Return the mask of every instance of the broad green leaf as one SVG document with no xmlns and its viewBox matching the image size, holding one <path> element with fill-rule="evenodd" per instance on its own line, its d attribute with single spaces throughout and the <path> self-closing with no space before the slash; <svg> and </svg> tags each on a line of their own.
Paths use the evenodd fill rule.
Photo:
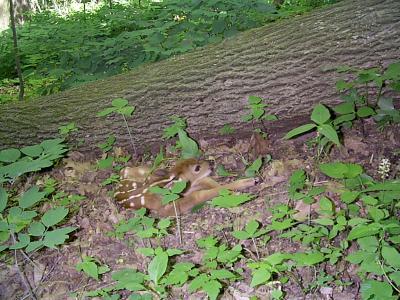
<svg viewBox="0 0 400 300">
<path fill-rule="evenodd" d="M 124 115 L 125 116 L 131 116 L 135 110 L 135 107 L 131 106 L 126 106 L 128 107 L 125 107 L 118 109 L 118 113 L 120 113 Z"/>
<path fill-rule="evenodd" d="M 203 290 L 206 292 L 210 299 L 211 300 L 216 300 L 219 294 L 222 287 L 222 285 L 216 280 L 210 280 L 207 284 L 203 286 Z"/>
<path fill-rule="evenodd" d="M 385 79 L 394 80 L 399 80 L 400 78 L 400 62 L 394 62 L 389 65 L 384 73 L 384 77 Z"/>
<path fill-rule="evenodd" d="M 219 196 L 218 196 L 212 199 L 211 203 L 212 205 L 224 208 L 230 208 L 235 207 L 245 202 L 252 200 L 255 196 L 248 194 L 245 193 L 241 194 L 234 194 L 230 191 L 226 190 L 221 190 Z"/>
<path fill-rule="evenodd" d="M 311 120 L 318 124 L 318 125 L 322 125 L 323 124 L 330 119 L 330 113 L 328 109 L 322 104 L 319 104 L 315 106 L 311 115 Z"/>
<path fill-rule="evenodd" d="M 349 233 L 347 240 L 351 240 L 361 238 L 361 237 L 372 236 L 378 233 L 380 228 L 378 224 L 374 223 L 373 224 L 365 225 L 360 225 L 356 227 L 353 228 Z"/>
<path fill-rule="evenodd" d="M 111 156 L 108 157 L 104 159 L 99 160 L 97 164 L 100 171 L 101 170 L 102 170 L 111 168 L 114 160 L 115 159 Z"/>
<path fill-rule="evenodd" d="M 164 274 L 167 268 L 168 262 L 168 255 L 165 251 L 155 256 L 149 264 L 148 269 L 149 276 L 152 281 L 153 281 L 155 285 L 158 285 L 159 280 Z"/>
<path fill-rule="evenodd" d="M 39 157 L 41 153 L 42 155 L 43 149 L 41 146 L 42 145 L 36 144 L 38 145 L 28 146 L 21 149 L 21 152 L 28 156 L 33 157 Z"/>
<path fill-rule="evenodd" d="M 255 270 L 252 274 L 252 278 L 250 286 L 253 288 L 254 287 L 258 285 L 262 284 L 270 280 L 272 274 L 268 270 L 261 268 L 257 270 Z"/>
<path fill-rule="evenodd" d="M 116 111 L 116 108 L 114 107 L 108 107 L 97 113 L 97 117 L 103 117 L 108 115 Z"/>
<path fill-rule="evenodd" d="M 319 202 L 320 208 L 323 212 L 324 213 L 332 213 L 334 208 L 331 200 L 324 196 L 320 198 Z M 324 225 L 326 225 L 325 223 Z"/>
<path fill-rule="evenodd" d="M 331 125 L 327 124 L 321 124 L 323 125 L 319 125 L 317 129 L 318 131 L 332 142 L 338 146 L 341 146 L 338 135 L 336 131 Z"/>
<path fill-rule="evenodd" d="M 17 249 L 21 249 L 25 247 L 29 244 L 30 240 L 30 238 L 28 234 L 27 234 L 22 233 L 18 234 L 18 242 L 10 246 L 9 245 L 9 249 L 13 250 Z"/>
<path fill-rule="evenodd" d="M 10 149 L 1 150 L 0 153 L 0 161 L 7 163 L 11 163 L 17 161 L 19 157 L 20 159 L 21 154 L 19 150 L 14 148 L 8 148 Z"/>
<path fill-rule="evenodd" d="M 295 260 L 298 266 L 311 266 L 319 263 L 325 260 L 325 259 L 324 255 L 320 252 L 314 251 L 316 252 L 310 253 L 296 253 L 292 254 L 292 259 Z"/>
<path fill-rule="evenodd" d="M 0 186 L 0 215 L 3 212 L 7 205 L 8 195 L 6 191 Z"/>
<path fill-rule="evenodd" d="M 383 246 L 382 249 L 382 256 L 385 260 L 388 265 L 394 267 L 392 268 L 400 269 L 400 255 L 398 251 L 393 247 L 389 246 Z"/>
<path fill-rule="evenodd" d="M 243 231 L 233 231 L 232 234 L 234 237 L 240 240 L 245 240 L 250 238 L 250 236 L 247 232 Z"/>
<path fill-rule="evenodd" d="M 132 269 L 124 269 L 113 273 L 111 276 L 113 280 L 117 281 L 117 285 L 116 283 L 115 288 L 117 290 L 126 289 L 130 291 L 139 291 L 146 290 L 146 289 L 142 284 L 144 281 L 144 274 L 143 274 Z"/>
<path fill-rule="evenodd" d="M 51 231 L 47 231 L 45 234 L 43 241 L 44 246 L 51 248 L 57 248 L 54 246 L 62 244 L 69 238 L 68 234 L 76 229 L 76 227 L 65 227 L 63 228 L 58 229 Z"/>
<path fill-rule="evenodd" d="M 256 220 L 252 220 L 246 225 L 245 229 L 247 233 L 248 232 L 251 236 L 254 235 L 254 234 L 257 230 L 259 226 L 259 224 Z"/>
<path fill-rule="evenodd" d="M 355 112 L 354 107 L 354 103 L 352 102 L 344 102 L 334 107 L 333 110 L 337 113 L 342 115 L 354 113 Z"/>
<path fill-rule="evenodd" d="M 393 292 L 392 288 L 390 284 L 386 282 L 382 282 L 375 280 L 367 279 L 367 280 L 362 281 L 360 290 L 362 299 L 390 300 L 394 300 L 398 297 L 393 297 Z"/>
<path fill-rule="evenodd" d="M 179 129 L 178 133 L 179 141 L 182 147 L 182 158 L 186 159 L 187 158 L 195 158 L 199 157 L 201 153 L 196 142 L 188 136 L 188 134 L 184 131 Z"/>
<path fill-rule="evenodd" d="M 127 100 L 123 98 L 117 98 L 113 100 L 112 101 L 112 106 L 119 108 L 126 107 L 124 106 L 128 105 L 128 100 Z"/>
<path fill-rule="evenodd" d="M 96 263 L 92 261 L 85 261 L 83 262 L 78 264 L 76 268 L 77 268 L 78 271 L 82 270 L 89 276 L 97 280 L 99 279 L 98 267 Z"/>
<path fill-rule="evenodd" d="M 262 165 L 263 161 L 261 157 L 259 157 L 246 169 L 245 174 L 246 176 L 251 177 L 255 176 L 256 174 L 260 169 Z"/>
<path fill-rule="evenodd" d="M 145 256 L 154 256 L 154 249 L 152 248 L 136 248 L 135 251 Z"/>
<path fill-rule="evenodd" d="M 39 188 L 37 186 L 33 186 L 25 192 L 22 196 L 19 201 L 19 206 L 24 209 L 31 207 L 41 200 L 43 199 L 46 194 L 45 192 L 39 192 Z"/>
<path fill-rule="evenodd" d="M 170 256 L 180 255 L 184 253 L 184 251 L 179 249 L 169 248 L 166 251 L 166 252 L 170 258 Z"/>
<path fill-rule="evenodd" d="M 36 222 L 32 222 L 28 229 L 29 234 L 33 236 L 42 236 L 45 230 L 45 226 L 40 222 L 38 222 L 34 221 Z"/>
<path fill-rule="evenodd" d="M 186 187 L 187 186 L 187 182 L 185 181 L 179 181 L 175 182 L 171 189 L 171 192 L 177 194 L 182 193 Z"/>
<path fill-rule="evenodd" d="M 349 204 L 353 202 L 357 199 L 360 194 L 360 192 L 356 191 L 344 191 L 340 196 L 342 202 Z"/>
<path fill-rule="evenodd" d="M 361 174 L 363 170 L 362 171 L 362 167 L 356 164 L 336 162 L 334 163 L 328 163 L 320 164 L 320 169 L 323 173 L 332 178 L 339 179 L 349 178 L 353 178 Z"/>
<path fill-rule="evenodd" d="M 357 116 L 361 118 L 367 117 L 371 116 L 375 114 L 375 112 L 371 107 L 365 106 L 360 108 L 357 111 Z"/>
<path fill-rule="evenodd" d="M 336 126 L 346 122 L 353 121 L 355 119 L 355 115 L 356 114 L 353 113 L 344 115 L 338 117 L 333 120 L 333 125 L 335 125 Z"/>
<path fill-rule="evenodd" d="M 330 226 L 334 225 L 334 224 L 333 220 L 326 218 L 320 218 L 313 220 L 313 222 L 318 224 L 326 226 Z"/>
<path fill-rule="evenodd" d="M 248 101 L 250 105 L 259 104 L 262 102 L 262 98 L 258 96 L 255 96 L 251 95 L 248 97 Z"/>
<path fill-rule="evenodd" d="M 42 246 L 43 248 L 43 241 L 41 240 L 37 240 L 39 241 L 34 241 L 29 243 L 27 247 L 25 249 L 26 252 L 30 252 L 40 249 Z"/>
<path fill-rule="evenodd" d="M 220 270 L 212 270 L 211 269 L 210 274 L 213 278 L 222 280 L 225 279 L 229 279 L 237 277 L 231 272 L 227 270 L 223 269 L 218 269 Z"/>
<path fill-rule="evenodd" d="M 42 223 L 47 227 L 49 227 L 55 225 L 63 220 L 67 215 L 69 211 L 67 208 L 61 206 L 53 209 L 51 209 L 44 214 L 41 219 Z"/>
<path fill-rule="evenodd" d="M 313 124 L 309 123 L 311 124 L 306 124 L 293 129 L 288 132 L 284 137 L 284 139 L 290 139 L 295 136 L 305 133 L 317 127 L 317 125 Z"/>
</svg>

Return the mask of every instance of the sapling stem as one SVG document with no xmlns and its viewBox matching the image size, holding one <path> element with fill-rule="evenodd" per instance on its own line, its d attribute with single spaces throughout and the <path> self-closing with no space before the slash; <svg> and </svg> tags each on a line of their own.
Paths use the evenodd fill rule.
<svg viewBox="0 0 400 300">
<path fill-rule="evenodd" d="M 129 135 L 131 146 L 132 144 L 133 151 L 135 156 L 137 156 L 137 153 L 136 148 L 133 142 L 133 138 L 128 124 L 126 119 L 124 115 L 122 114 L 123 119 Z"/>
</svg>

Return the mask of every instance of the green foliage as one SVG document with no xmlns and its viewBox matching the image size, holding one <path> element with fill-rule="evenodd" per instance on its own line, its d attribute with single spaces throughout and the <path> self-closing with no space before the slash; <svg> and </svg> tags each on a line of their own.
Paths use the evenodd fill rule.
<svg viewBox="0 0 400 300">
<path fill-rule="evenodd" d="M 78 271 L 82 271 L 88 275 L 88 276 L 93 278 L 97 280 L 99 280 L 99 275 L 103 274 L 110 271 L 110 268 L 106 265 L 101 265 L 100 262 L 96 259 L 92 257 L 88 256 L 84 256 L 81 262 L 76 265 L 76 270 Z"/>
<path fill-rule="evenodd" d="M 185 190 L 187 183 L 186 181 L 176 181 L 171 188 L 162 188 L 158 186 L 153 186 L 148 190 L 152 193 L 158 194 L 162 196 L 162 204 L 165 205 L 178 199 L 181 197 L 181 193 Z"/>
<path fill-rule="evenodd" d="M 24 74 L 29 83 L 28 88 L 34 90 L 33 95 L 48 94 L 87 82 L 111 76 L 134 68 L 144 63 L 160 60 L 212 43 L 218 42 L 239 32 L 262 25 L 277 18 L 274 7 L 263 0 L 247 1 L 230 0 L 205 2 L 200 5 L 195 1 L 167 0 L 159 2 L 149 1 L 147 5 L 140 7 L 131 2 L 124 5 L 115 3 L 111 9 L 105 5 L 92 12 L 78 12 L 64 17 L 45 11 L 32 15 L 28 22 L 18 28 L 21 62 Z M 11 29 L 0 34 L 0 79 L 16 78 Z"/>
<path fill-rule="evenodd" d="M 258 157 L 251 165 L 247 167 L 245 171 L 245 175 L 249 177 L 254 177 L 259 171 L 263 163 L 263 161 L 262 157 Z"/>
<path fill-rule="evenodd" d="M 220 134 L 225 135 L 233 134 L 235 132 L 235 128 L 234 128 L 230 125 L 229 124 L 225 124 L 219 131 Z"/>
<path fill-rule="evenodd" d="M 232 234 L 234 237 L 240 240 L 246 240 L 252 238 L 257 238 L 267 233 L 269 231 L 266 229 L 259 229 L 260 224 L 255 220 L 252 220 L 246 225 L 245 230 L 241 230 L 233 231 Z"/>
<path fill-rule="evenodd" d="M 259 121 L 266 120 L 270 121 L 277 120 L 277 119 L 276 115 L 266 114 L 265 108 L 268 106 L 267 105 L 261 102 L 264 100 L 260 97 L 256 96 L 249 96 L 248 99 L 248 108 L 250 109 L 250 113 L 244 116 L 243 117 L 242 119 L 247 122 L 250 121 Z"/>
<path fill-rule="evenodd" d="M 29 252 L 37 250 L 43 247 L 56 248 L 57 245 L 63 244 L 68 237 L 68 234 L 76 229 L 76 227 L 67 227 L 54 229 L 54 226 L 63 221 L 69 212 L 67 208 L 61 206 L 51 209 L 46 212 L 39 218 L 39 213 L 33 207 L 43 200 L 46 192 L 40 192 L 38 187 L 34 186 L 29 189 L 19 198 L 18 205 L 13 206 L 6 210 L 9 196 L 4 189 L 0 186 L 0 213 L 5 217 L 0 217 L 0 251 L 8 250 L 24 249 Z"/>
<path fill-rule="evenodd" d="M 78 128 L 77 128 L 75 123 L 73 122 L 71 122 L 67 124 L 59 127 L 59 134 L 64 137 L 69 135 L 70 133 L 78 131 Z"/>
<path fill-rule="evenodd" d="M 181 149 L 181 156 L 183 159 L 190 158 L 197 158 L 202 154 L 198 147 L 196 141 L 190 138 L 185 130 L 187 126 L 186 120 L 176 116 L 172 116 L 171 119 L 174 123 L 166 128 L 164 130 L 163 138 L 169 139 L 178 136 L 178 140 L 176 144 L 175 149 Z"/>
<path fill-rule="evenodd" d="M 9 182 L 13 182 L 17 177 L 29 172 L 38 171 L 51 166 L 68 151 L 65 145 L 63 144 L 64 140 L 60 138 L 56 139 L 46 140 L 41 143 L 31 146 L 24 147 L 20 149 L 13 148 L 2 150 L 0 152 L 0 183 Z"/>
<path fill-rule="evenodd" d="M 396 109 L 393 104 L 393 99 L 382 96 L 388 93 L 398 93 L 400 90 L 400 62 L 397 61 L 391 64 L 385 69 L 380 70 L 379 68 L 358 69 L 347 67 L 343 67 L 337 68 L 338 72 L 345 72 L 350 74 L 354 78 L 346 81 L 342 79 L 336 82 L 336 86 L 337 90 L 342 93 L 343 103 L 336 106 L 332 109 L 339 115 L 334 121 L 334 124 L 349 127 L 351 126 L 351 122 L 357 118 L 366 118 L 372 116 L 377 122 L 380 127 L 390 123 L 400 123 L 400 110 Z M 375 94 L 376 98 L 372 100 L 370 94 Z"/>
<path fill-rule="evenodd" d="M 114 145 L 116 141 L 116 137 L 113 135 L 109 135 L 111 136 L 108 136 L 106 141 L 105 142 L 98 145 L 98 146 L 104 153 L 108 152 L 112 150 Z"/>
<path fill-rule="evenodd" d="M 253 199 L 254 197 L 253 195 L 245 193 L 240 194 L 236 194 L 226 189 L 224 189 L 220 191 L 219 196 L 218 196 L 213 199 L 212 198 L 211 204 L 214 206 L 225 208 L 231 208 L 236 207 L 240 205 Z"/>
</svg>

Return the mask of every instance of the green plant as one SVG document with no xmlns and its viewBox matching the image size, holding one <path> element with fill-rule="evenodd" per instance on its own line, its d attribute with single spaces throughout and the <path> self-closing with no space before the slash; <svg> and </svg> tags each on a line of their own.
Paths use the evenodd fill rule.
<svg viewBox="0 0 400 300">
<path fill-rule="evenodd" d="M 315 106 L 311 115 L 311 120 L 315 123 L 309 123 L 298 127 L 288 132 L 284 137 L 286 139 L 290 139 L 298 135 L 303 134 L 312 130 L 317 130 L 317 142 L 318 146 L 317 151 L 319 157 L 324 151 L 327 152 L 332 145 L 342 146 L 339 140 L 338 130 L 340 130 L 336 127 L 335 127 L 331 118 L 331 114 L 328 109 L 323 104 L 319 104 Z"/>
<path fill-rule="evenodd" d="M 64 139 L 59 138 L 57 139 L 46 140 L 38 144 L 34 145 L 21 148 L 22 149 L 11 148 L 0 151 L 0 184 L 6 182 L 13 182 L 17 177 L 30 172 L 38 171 L 51 166 L 68 151 L 68 150 L 64 144 Z"/>
<path fill-rule="evenodd" d="M 226 269 L 231 267 L 234 262 L 238 260 L 241 256 L 242 249 L 240 245 L 237 245 L 230 249 L 224 244 L 218 245 L 218 241 L 212 237 L 207 237 L 197 241 L 198 246 L 204 249 L 203 262 L 202 267 L 199 269 L 199 273 L 194 277 L 189 286 L 189 291 L 192 292 L 199 290 L 206 292 L 210 299 L 216 299 L 222 288 L 222 284 L 225 280 L 229 282 L 237 280 L 238 276 L 234 273 Z"/>
<path fill-rule="evenodd" d="M 259 225 L 258 221 L 254 220 L 251 220 L 250 222 L 246 224 L 244 230 L 237 230 L 232 232 L 232 235 L 236 238 L 240 240 L 244 240 L 251 239 L 253 243 L 254 247 L 256 251 L 257 259 L 260 259 L 260 256 L 258 248 L 255 239 L 267 233 L 269 231 L 266 229 L 259 229 Z"/>
<path fill-rule="evenodd" d="M 70 133 L 78 131 L 78 128 L 77 128 L 75 123 L 74 122 L 70 122 L 69 124 L 63 125 L 58 128 L 59 130 L 59 134 L 64 137 L 69 135 Z"/>
<path fill-rule="evenodd" d="M 130 141 L 131 144 L 135 155 L 137 154 L 136 148 L 134 144 L 132 135 L 128 124 L 126 118 L 132 116 L 133 112 L 135 111 L 135 107 L 130 105 L 128 105 L 128 100 L 121 98 L 117 98 L 113 100 L 112 101 L 112 106 L 108 107 L 97 113 L 98 118 L 99 117 L 104 117 L 113 113 L 117 113 L 120 114 L 123 119 L 124 123 L 129 135 Z"/>
<path fill-rule="evenodd" d="M 106 265 L 101 265 L 101 264 L 97 259 L 90 256 L 84 256 L 81 262 L 76 265 L 76 269 L 79 273 L 79 271 L 83 271 L 85 273 L 90 277 L 95 278 L 93 279 L 99 280 L 99 275 L 101 275 L 105 273 L 110 271 L 110 268 Z"/>
<path fill-rule="evenodd" d="M 11 250 L 24 249 L 29 252 L 37 250 L 43 247 L 53 248 L 64 243 L 68 238 L 68 234 L 76 229 L 76 227 L 67 227 L 54 229 L 54 226 L 62 222 L 69 212 L 67 208 L 60 206 L 51 209 L 46 212 L 38 219 L 39 213 L 32 208 L 44 198 L 45 192 L 40 192 L 38 187 L 34 186 L 30 188 L 19 198 L 18 205 L 13 206 L 6 210 L 9 196 L 5 190 L 0 187 L 0 213 L 2 213 L 0 221 L 0 252 L 7 249 Z"/>
<path fill-rule="evenodd" d="M 106 141 L 105 142 L 98 145 L 98 146 L 101 150 L 104 153 L 109 152 L 113 147 L 116 141 L 116 137 L 113 135 L 109 135 L 111 136 L 108 136 Z"/>
<path fill-rule="evenodd" d="M 229 124 L 225 124 L 219 131 L 220 134 L 225 135 L 233 134 L 235 132 L 235 128 L 234 128 L 230 125 Z"/>
<path fill-rule="evenodd" d="M 175 149 L 181 149 L 181 156 L 183 159 L 196 157 L 194 158 L 200 157 L 201 153 L 196 142 L 196 141 L 190 138 L 185 130 L 187 125 L 186 124 L 186 120 L 176 116 L 172 116 L 171 119 L 174 123 L 166 128 L 164 130 L 163 138 L 169 139 L 173 137 L 178 136 L 178 140 L 176 143 Z"/>
<path fill-rule="evenodd" d="M 246 193 L 236 194 L 226 189 L 222 189 L 224 190 L 221 190 L 218 196 L 211 200 L 211 204 L 214 206 L 225 208 L 229 208 L 236 207 L 240 205 L 253 199 L 254 199 L 254 196 L 250 194 Z"/>
</svg>

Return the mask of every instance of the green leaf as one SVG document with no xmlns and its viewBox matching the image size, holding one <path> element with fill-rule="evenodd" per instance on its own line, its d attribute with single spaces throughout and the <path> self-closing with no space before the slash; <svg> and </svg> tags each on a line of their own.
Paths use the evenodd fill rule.
<svg viewBox="0 0 400 300">
<path fill-rule="evenodd" d="M 354 102 L 344 102 L 346 103 L 342 103 L 334 107 L 333 110 L 337 113 L 342 115 L 354 113 L 355 112 L 354 107 Z"/>
<path fill-rule="evenodd" d="M 180 255 L 184 253 L 184 251 L 179 249 L 173 249 L 169 248 L 166 250 L 166 254 L 167 253 L 169 257 L 177 255 Z"/>
<path fill-rule="evenodd" d="M 108 157 L 104 159 L 99 160 L 97 164 L 99 169 L 99 170 L 103 170 L 106 169 L 111 168 L 114 160 L 115 159 L 111 156 Z"/>
<path fill-rule="evenodd" d="M 336 126 L 346 122 L 353 121 L 355 119 L 355 115 L 356 114 L 353 113 L 344 115 L 338 117 L 333 120 L 333 125 L 335 125 Z"/>
<path fill-rule="evenodd" d="M 290 139 L 295 136 L 305 133 L 317 127 L 315 124 L 307 124 L 300 126 L 289 131 L 284 137 L 284 139 Z"/>
<path fill-rule="evenodd" d="M 219 294 L 222 287 L 222 285 L 216 280 L 210 280 L 207 284 L 203 286 L 203 290 L 206 292 L 210 299 L 211 300 L 216 300 Z"/>
<path fill-rule="evenodd" d="M 44 214 L 41 219 L 42 223 L 47 227 L 53 226 L 54 225 L 62 221 L 67 215 L 69 211 L 67 208 L 61 206 L 53 209 L 51 209 Z"/>
<path fill-rule="evenodd" d="M 353 228 L 349 233 L 347 240 L 351 240 L 356 239 L 363 237 L 370 236 L 377 234 L 379 232 L 380 228 L 379 224 L 373 223 L 374 224 L 364 225 L 360 225 L 356 227 Z"/>
<path fill-rule="evenodd" d="M 142 284 L 144 281 L 144 276 L 143 274 L 132 269 L 123 269 L 112 274 L 112 279 L 118 282 L 115 286 L 116 291 L 117 290 L 126 289 L 130 291 L 139 291 L 146 290 L 146 289 Z"/>
<path fill-rule="evenodd" d="M 327 124 L 323 124 L 319 126 L 318 126 L 317 130 L 323 135 L 327 138 L 332 142 L 338 146 L 341 146 L 338 135 L 334 128 L 331 125 Z"/>
<path fill-rule="evenodd" d="M 28 234 L 25 234 L 21 233 L 19 234 L 18 235 L 18 239 L 19 241 L 14 244 L 10 246 L 9 245 L 9 249 L 13 250 L 17 249 L 21 249 L 25 247 L 29 244 L 30 240 L 30 238 Z"/>
<path fill-rule="evenodd" d="M 19 150 L 14 148 L 8 148 L 10 149 L 1 150 L 0 153 L 0 161 L 7 163 L 11 163 L 17 161 L 21 154 Z"/>
<path fill-rule="evenodd" d="M 333 213 L 333 205 L 331 200 L 324 196 L 322 196 L 319 201 L 320 208 L 323 212 L 324 213 Z"/>
<path fill-rule="evenodd" d="M 99 279 L 98 267 L 96 263 L 92 261 L 83 261 L 83 262 L 78 264 L 76 267 L 76 268 L 78 271 L 82 270 L 89 276 L 97 280 Z"/>
<path fill-rule="evenodd" d="M 393 247 L 389 246 L 383 246 L 382 249 L 382 256 L 385 260 L 388 265 L 394 267 L 392 268 L 400 269 L 400 255 L 398 251 Z"/>
<path fill-rule="evenodd" d="M 3 212 L 7 205 L 8 195 L 6 191 L 0 186 L 0 215 Z"/>
<path fill-rule="evenodd" d="M 360 290 L 362 299 L 390 300 L 391 299 L 393 300 L 397 298 L 393 296 L 393 292 L 392 288 L 390 284 L 386 282 L 382 282 L 368 279 L 369 280 L 362 281 Z"/>
<path fill-rule="evenodd" d="M 371 107 L 365 106 L 360 108 L 357 111 L 357 116 L 361 118 L 368 117 L 376 114 L 375 113 L 375 112 Z"/>
<path fill-rule="evenodd" d="M 131 106 L 126 106 L 128 107 L 125 107 L 118 109 L 118 113 L 120 113 L 124 115 L 125 116 L 131 116 L 134 111 L 135 111 L 135 107 Z"/>
<path fill-rule="evenodd" d="M 347 163 L 347 164 L 339 162 L 334 162 L 336 163 L 328 163 L 320 164 L 320 169 L 323 173 L 332 178 L 339 179 L 349 178 L 353 178 L 361 174 L 363 170 L 361 166 L 356 164 Z"/>
<path fill-rule="evenodd" d="M 167 268 L 168 262 L 168 255 L 165 251 L 155 256 L 149 264 L 148 269 L 149 276 L 152 281 L 157 285 L 159 280 L 164 274 Z"/>
<path fill-rule="evenodd" d="M 29 234 L 33 236 L 42 236 L 45 230 L 45 226 L 40 222 L 32 222 L 28 229 Z"/>
<path fill-rule="evenodd" d="M 245 240 L 250 238 L 250 236 L 247 232 L 243 231 L 233 231 L 232 234 L 234 237 L 240 240 Z"/>
<path fill-rule="evenodd" d="M 36 145 L 28 146 L 21 149 L 21 152 L 26 155 L 32 157 L 39 157 L 41 153 L 42 155 L 43 149 L 39 144 Z"/>
<path fill-rule="evenodd" d="M 259 226 L 259 224 L 256 220 L 252 220 L 246 225 L 245 229 L 251 236 L 254 235 L 254 234 L 257 230 Z"/>
<path fill-rule="evenodd" d="M 261 268 L 257 270 L 255 270 L 252 274 L 252 278 L 250 286 L 253 288 L 254 287 L 261 284 L 268 282 L 271 277 L 271 272 L 265 269 Z"/>
<path fill-rule="evenodd" d="M 171 192 L 175 194 L 177 194 L 182 193 L 185 189 L 187 185 L 187 182 L 185 181 L 178 181 L 176 182 L 175 182 L 171 189 Z"/>
<path fill-rule="evenodd" d="M 318 224 L 326 226 L 330 226 L 334 225 L 334 224 L 333 220 L 326 218 L 320 218 L 313 220 L 313 222 Z"/>
<path fill-rule="evenodd" d="M 201 153 L 196 142 L 188 136 L 188 134 L 184 131 L 180 129 L 178 132 L 179 141 L 182 147 L 182 158 L 186 159 L 187 158 L 195 158 L 199 157 Z"/>
<path fill-rule="evenodd" d="M 252 200 L 255 196 L 248 194 L 245 193 L 237 195 L 238 194 L 233 194 L 232 192 L 225 189 L 221 191 L 220 192 L 219 196 L 216 197 L 212 199 L 211 203 L 212 205 L 224 208 L 230 208 L 235 207 L 245 202 Z"/>
<path fill-rule="evenodd" d="M 19 206 L 24 209 L 31 207 L 41 200 L 43 199 L 46 194 L 45 192 L 39 192 L 39 188 L 37 186 L 33 186 L 25 192 L 22 196 L 19 201 Z"/>
<path fill-rule="evenodd" d="M 292 255 L 292 259 L 295 260 L 298 266 L 311 266 L 319 263 L 325 260 L 325 258 L 323 254 L 321 252 L 315 251 L 316 252 L 308 253 L 295 253 Z"/>
<path fill-rule="evenodd" d="M 108 107 L 97 113 L 97 117 L 103 117 L 108 115 L 116 111 L 116 108 L 114 107 Z"/>
<path fill-rule="evenodd" d="M 257 172 L 259 172 L 260 169 L 262 165 L 263 161 L 261 157 L 259 157 L 246 169 L 245 174 L 246 176 L 251 177 L 255 176 Z"/>
<path fill-rule="evenodd" d="M 154 249 L 152 248 L 136 248 L 136 252 L 137 252 L 145 256 L 154 256 Z"/>
<path fill-rule="evenodd" d="M 353 202 L 357 199 L 360 194 L 360 192 L 356 191 L 344 191 L 340 196 L 342 202 L 349 204 Z"/>
<path fill-rule="evenodd" d="M 128 100 L 127 100 L 123 98 L 117 98 L 112 101 L 112 106 L 119 108 L 126 107 L 124 106 L 128 105 Z"/>
<path fill-rule="evenodd" d="M 330 119 L 330 113 L 328 109 L 322 104 L 319 104 L 315 106 L 311 115 L 311 120 L 318 124 L 318 125 L 322 125 L 323 124 Z"/>
<path fill-rule="evenodd" d="M 63 244 L 68 237 L 69 237 L 68 234 L 76 229 L 78 227 L 66 227 L 58 229 L 51 231 L 47 231 L 44 236 L 43 245 L 50 248 L 57 248 L 54 246 L 58 245 Z"/>
<path fill-rule="evenodd" d="M 26 252 L 30 252 L 40 249 L 42 246 L 43 248 L 43 241 L 41 240 L 37 240 L 39 241 L 34 241 L 29 243 L 27 247 L 25 249 Z"/>
</svg>

